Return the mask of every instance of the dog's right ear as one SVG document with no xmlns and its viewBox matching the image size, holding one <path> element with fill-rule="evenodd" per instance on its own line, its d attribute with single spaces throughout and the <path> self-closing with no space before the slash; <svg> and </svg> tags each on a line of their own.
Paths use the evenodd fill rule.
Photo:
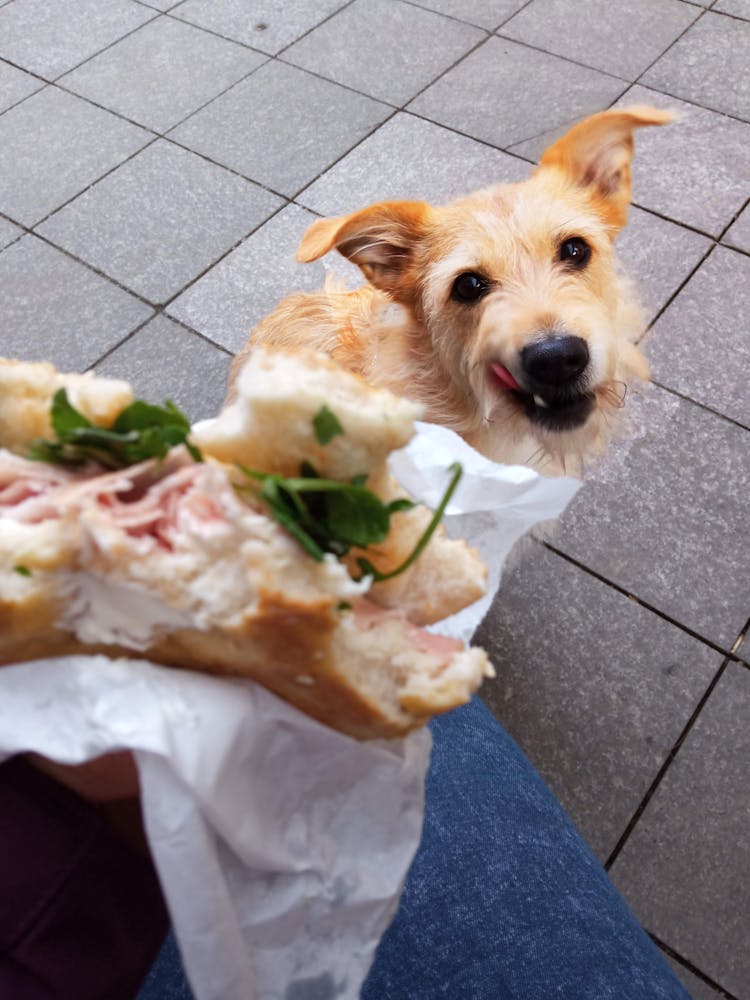
<svg viewBox="0 0 750 1000">
<path fill-rule="evenodd" d="M 319 258 L 331 250 L 336 249 L 360 268 L 370 283 L 400 299 L 412 284 L 404 278 L 413 259 L 414 249 L 425 232 L 432 209 L 424 202 L 395 201 L 379 203 L 348 216 L 320 219 L 313 223 L 306 232 L 297 251 L 297 260 L 308 263 Z"/>
</svg>

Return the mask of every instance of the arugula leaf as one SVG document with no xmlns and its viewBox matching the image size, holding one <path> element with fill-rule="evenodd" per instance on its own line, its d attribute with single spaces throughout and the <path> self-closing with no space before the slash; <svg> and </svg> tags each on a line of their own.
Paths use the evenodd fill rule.
<svg viewBox="0 0 750 1000">
<path fill-rule="evenodd" d="M 265 503 L 271 515 L 286 528 L 314 559 L 322 561 L 326 551 L 339 556 L 346 554 L 352 546 L 362 548 L 385 541 L 390 529 L 390 519 L 393 514 L 414 507 L 413 501 L 403 498 L 386 503 L 361 484 L 361 476 L 349 483 L 319 478 L 310 464 L 304 463 L 302 476 L 291 478 L 238 466 L 247 477 L 261 483 L 260 491 L 255 491 Z M 364 557 L 357 560 L 363 576 L 372 576 L 375 581 L 389 579 L 406 570 L 424 550 L 439 523 L 462 474 L 462 467 L 456 462 L 450 468 L 452 478 L 437 510 L 412 552 L 398 568 L 386 574 L 379 573 Z"/>
<path fill-rule="evenodd" d="M 336 416 L 325 403 L 316 414 L 313 419 L 313 425 L 316 438 L 319 444 L 326 445 L 335 437 L 344 433 L 344 429 Z"/>
<path fill-rule="evenodd" d="M 462 466 L 455 461 L 447 470 L 453 474 L 439 505 L 436 509 L 430 522 L 409 556 L 398 567 L 387 573 L 381 573 L 367 560 L 361 557 L 357 561 L 363 576 L 372 576 L 374 583 L 389 579 L 401 574 L 413 564 L 425 548 L 439 524 L 462 475 Z"/>
<path fill-rule="evenodd" d="M 92 461 L 111 469 L 123 468 L 149 458 L 163 459 L 171 448 L 184 443 L 195 461 L 202 461 L 200 451 L 186 439 L 190 429 L 189 419 L 169 400 L 161 407 L 137 400 L 123 410 L 109 429 L 94 425 L 70 403 L 66 391 L 63 387 L 55 393 L 51 408 L 51 423 L 57 439 L 52 441 L 40 439 L 30 445 L 28 453 L 29 458 L 54 464 L 79 465 Z"/>
<path fill-rule="evenodd" d="M 27 566 L 21 565 L 15 565 L 12 570 L 19 575 L 25 577 L 32 577 L 32 572 Z"/>
<path fill-rule="evenodd" d="M 51 409 L 51 422 L 54 430 L 58 437 L 63 437 L 68 433 L 80 428 L 88 428 L 92 426 L 91 422 L 70 403 L 65 390 L 61 388 L 53 398 Z"/>
</svg>

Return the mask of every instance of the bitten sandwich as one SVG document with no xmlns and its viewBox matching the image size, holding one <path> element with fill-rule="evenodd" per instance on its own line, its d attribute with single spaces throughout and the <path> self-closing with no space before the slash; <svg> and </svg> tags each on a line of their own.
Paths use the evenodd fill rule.
<svg viewBox="0 0 750 1000">
<path fill-rule="evenodd" d="M 491 669 L 485 654 L 422 628 L 475 601 L 484 591 L 485 569 L 474 552 L 435 529 L 433 513 L 412 504 L 386 473 L 386 455 L 409 440 L 419 408 L 383 390 L 375 390 L 319 355 L 289 355 L 257 350 L 241 374 L 234 399 L 217 418 L 191 429 L 177 409 L 133 402 L 128 385 L 90 377 L 72 405 L 78 377 L 61 376 L 45 366 L 46 389 L 41 391 L 39 366 L 0 362 L 0 579 L 0 664 L 74 653 L 140 656 L 161 664 L 253 679 L 320 721 L 360 739 L 400 735 L 468 699 Z"/>
</svg>

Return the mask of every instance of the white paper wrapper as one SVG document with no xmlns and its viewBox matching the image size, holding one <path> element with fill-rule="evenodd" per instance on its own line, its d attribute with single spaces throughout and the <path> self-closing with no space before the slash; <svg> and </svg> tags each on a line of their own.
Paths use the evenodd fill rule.
<svg viewBox="0 0 750 1000">
<path fill-rule="evenodd" d="M 395 911 L 401 887 L 421 835 L 425 775 L 429 761 L 430 735 L 425 728 L 401 740 L 358 742 L 318 724 L 257 685 L 157 667 L 147 663 L 98 657 L 68 657 L 0 669 L 0 759 L 31 749 L 65 764 L 82 762 L 112 750 L 133 749 L 139 768 L 147 833 L 191 984 L 197 1000 L 302 1000 L 306 997 L 356 1000 L 379 941 Z M 495 465 L 477 454 L 452 432 L 422 424 L 410 445 L 392 458 L 392 470 L 407 491 L 434 507 L 445 489 L 449 463 L 460 460 L 465 474 L 445 519 L 448 532 L 477 546 L 491 571 L 488 597 L 443 623 L 435 630 L 468 640 L 495 595 L 503 562 L 514 542 L 537 522 L 559 516 L 580 485 L 571 479 L 544 479 L 528 469 Z"/>
</svg>

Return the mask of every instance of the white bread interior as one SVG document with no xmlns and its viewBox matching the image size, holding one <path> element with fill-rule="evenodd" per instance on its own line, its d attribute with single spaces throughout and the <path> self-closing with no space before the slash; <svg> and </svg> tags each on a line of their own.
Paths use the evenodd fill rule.
<svg viewBox="0 0 750 1000">
<path fill-rule="evenodd" d="M 132 389 L 126 381 L 85 374 L 61 374 L 51 364 L 44 362 L 36 363 L 0 358 L 0 447 L 18 451 L 36 438 L 51 438 L 53 434 L 50 418 L 50 408 L 53 396 L 61 388 L 66 388 L 70 402 L 94 424 L 106 427 L 111 426 L 117 416 L 133 399 Z"/>
<path fill-rule="evenodd" d="M 191 437 L 208 458 L 201 466 L 190 462 L 185 449 L 175 449 L 161 466 L 150 462 L 91 480 L 89 472 L 68 472 L 0 450 L 0 489 L 29 474 L 48 483 L 31 515 L 21 516 L 0 501 L 0 664 L 75 652 L 138 655 L 167 665 L 253 678 L 322 722 L 358 738 L 397 736 L 466 700 L 492 670 L 482 649 L 467 650 L 416 629 L 458 611 L 484 593 L 486 571 L 474 550 L 439 531 L 408 572 L 368 588 L 368 581 L 354 582 L 345 564 L 330 556 L 316 563 L 251 495 L 241 499 L 234 487 L 248 482 L 231 463 L 297 476 L 303 461 L 311 462 L 321 475 L 344 480 L 367 473 L 369 487 L 386 501 L 404 495 L 384 465 L 389 452 L 409 441 L 421 408 L 384 390 L 374 390 L 321 355 L 254 351 L 238 380 L 238 394 L 216 420 L 202 424 Z M 0 362 L 0 437 L 19 450 L 36 436 L 52 436 L 48 412 L 54 392 L 64 384 L 74 405 L 95 423 L 109 426 L 133 397 L 128 384 L 86 376 L 58 375 L 50 365 Z M 129 531 L 94 497 L 103 490 L 116 498 L 136 494 L 136 510 L 145 484 L 156 494 L 189 484 L 197 499 L 181 508 L 179 532 L 166 548 L 149 534 Z M 424 507 L 394 514 L 387 542 L 350 554 L 349 569 L 361 553 L 384 572 L 403 562 L 432 516 Z M 318 442 L 312 420 L 324 404 L 334 413 L 345 431 L 324 445 Z M 53 516 L 36 516 L 47 501 L 55 508 Z M 203 516 L 209 508 L 221 511 L 219 519 Z"/>
<path fill-rule="evenodd" d="M 484 653 L 420 631 L 404 617 L 362 600 L 367 582 L 354 583 L 342 563 L 328 555 L 321 564 L 307 556 L 281 527 L 238 497 L 225 468 L 211 461 L 196 466 L 181 449 L 174 451 L 161 467 L 151 462 L 93 479 L 73 479 L 49 494 L 60 515 L 36 526 L 0 517 L 0 664 L 79 651 L 142 656 L 160 663 L 256 680 L 319 720 L 359 739 L 401 735 L 438 713 L 466 701 L 491 669 Z M 111 518 L 111 503 L 100 503 L 97 497 L 139 495 L 133 507 L 144 506 L 144 485 L 151 477 L 154 503 L 169 492 L 177 498 L 173 530 L 166 545 L 151 533 L 130 533 L 131 522 Z M 33 529 L 42 527 L 44 539 L 39 552 L 33 544 Z M 205 498 L 209 498 L 213 513 L 206 517 Z M 27 575 L 15 572 L 21 559 Z"/>
<path fill-rule="evenodd" d="M 203 452 L 225 462 L 238 462 L 248 467 L 290 476 L 298 476 L 302 462 L 310 462 L 321 476 L 343 481 L 368 473 L 383 463 L 390 452 L 405 445 L 414 434 L 414 421 L 420 418 L 423 411 L 420 405 L 396 396 L 384 389 L 373 389 L 357 376 L 340 368 L 325 355 L 314 352 L 290 353 L 259 348 L 251 352 L 236 381 L 234 397 L 214 420 L 203 422 L 194 429 L 192 439 Z M 320 445 L 312 421 L 326 405 L 342 425 L 343 433 Z"/>
</svg>

